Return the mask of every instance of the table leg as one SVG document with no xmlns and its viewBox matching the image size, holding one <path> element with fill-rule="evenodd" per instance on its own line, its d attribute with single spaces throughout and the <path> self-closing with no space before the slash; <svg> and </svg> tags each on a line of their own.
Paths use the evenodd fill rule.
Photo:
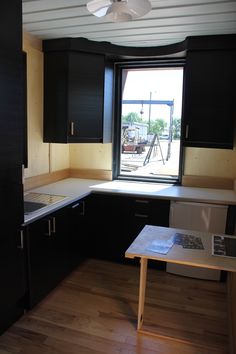
<svg viewBox="0 0 236 354">
<path fill-rule="evenodd" d="M 138 315 L 138 320 L 137 329 L 140 330 L 143 322 L 144 309 L 145 297 L 146 284 L 147 266 L 148 259 L 144 258 L 141 258 L 140 261 L 140 275 L 139 294 Z"/>
</svg>

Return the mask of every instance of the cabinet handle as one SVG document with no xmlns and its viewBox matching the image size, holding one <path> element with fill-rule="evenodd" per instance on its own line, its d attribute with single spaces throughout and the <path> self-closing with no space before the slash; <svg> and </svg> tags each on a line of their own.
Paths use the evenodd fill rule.
<svg viewBox="0 0 236 354">
<path fill-rule="evenodd" d="M 82 209 L 80 213 L 81 216 L 85 216 L 85 202 L 84 201 L 80 202 L 82 203 Z"/>
<path fill-rule="evenodd" d="M 71 136 L 74 136 L 74 122 L 71 122 L 70 127 L 70 132 Z"/>
<path fill-rule="evenodd" d="M 77 209 L 75 208 L 80 207 L 81 204 L 82 207 L 80 211 L 79 209 L 79 215 L 84 216 L 85 214 L 85 205 L 84 201 L 77 203 L 71 206 L 72 209 Z"/>
<path fill-rule="evenodd" d="M 54 216 L 52 219 L 52 231 L 51 232 L 55 234 L 56 232 L 56 219 Z"/>
<path fill-rule="evenodd" d="M 185 134 L 185 138 L 188 139 L 189 133 L 189 124 L 187 124 L 186 127 Z"/>
<path fill-rule="evenodd" d="M 48 224 L 48 233 L 45 233 L 45 235 L 50 237 L 51 235 L 51 219 L 49 219 L 47 220 Z"/>
<path fill-rule="evenodd" d="M 17 246 L 17 248 L 23 250 L 24 248 L 24 234 L 23 230 L 20 230 L 20 245 Z"/>
<path fill-rule="evenodd" d="M 80 206 L 80 203 L 77 203 L 73 205 L 72 204 L 71 208 L 74 209 Z"/>
<path fill-rule="evenodd" d="M 148 200 L 144 200 L 136 199 L 135 201 L 136 203 L 149 204 L 149 201 Z"/>
<path fill-rule="evenodd" d="M 22 164 L 22 182 L 23 186 L 25 182 L 24 171 L 24 164 Z"/>
<path fill-rule="evenodd" d="M 134 214 L 135 217 L 144 218 L 148 218 L 148 215 L 144 214 Z"/>
</svg>

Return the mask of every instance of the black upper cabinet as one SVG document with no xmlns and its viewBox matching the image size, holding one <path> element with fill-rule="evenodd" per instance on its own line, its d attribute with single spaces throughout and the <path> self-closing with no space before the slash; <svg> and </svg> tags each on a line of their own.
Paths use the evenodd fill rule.
<svg viewBox="0 0 236 354">
<path fill-rule="evenodd" d="M 105 62 L 105 56 L 101 54 L 97 54 L 72 51 L 53 51 L 49 52 L 45 52 L 44 71 L 44 142 L 65 143 L 90 142 L 100 143 L 111 141 L 112 101 L 113 71 L 111 66 Z"/>
<path fill-rule="evenodd" d="M 215 148 L 233 148 L 234 134 L 234 124 L 236 116 L 236 92 L 235 88 L 236 78 L 236 45 L 236 37 L 232 37 L 232 49 L 230 49 L 230 41 L 225 48 L 221 48 L 224 41 L 218 43 L 218 50 L 217 43 L 211 44 L 212 48 L 208 50 L 204 46 L 202 50 L 200 41 L 197 47 L 189 50 L 187 53 L 186 64 L 184 90 L 183 117 L 183 140 L 184 146 L 204 147 Z"/>
</svg>

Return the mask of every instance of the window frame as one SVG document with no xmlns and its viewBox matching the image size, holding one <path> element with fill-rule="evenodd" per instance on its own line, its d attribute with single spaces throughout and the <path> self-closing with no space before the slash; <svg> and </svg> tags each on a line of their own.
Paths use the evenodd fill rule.
<svg viewBox="0 0 236 354">
<path fill-rule="evenodd" d="M 154 59 L 150 60 L 144 59 L 134 60 L 130 60 L 119 62 L 119 61 L 114 63 L 115 87 L 114 110 L 113 133 L 113 143 L 112 174 L 113 180 L 123 180 L 130 181 L 149 182 L 158 183 L 177 184 L 181 184 L 182 180 L 183 170 L 183 102 L 184 98 L 185 66 L 186 61 L 185 58 L 166 58 L 162 59 Z M 179 160 L 179 174 L 176 179 L 164 178 L 156 177 L 134 176 L 122 175 L 120 174 L 121 152 L 121 123 L 122 101 L 122 69 L 133 69 L 162 68 L 168 68 L 179 67 L 183 67 L 183 79 L 182 102 L 181 127 L 180 147 Z"/>
</svg>

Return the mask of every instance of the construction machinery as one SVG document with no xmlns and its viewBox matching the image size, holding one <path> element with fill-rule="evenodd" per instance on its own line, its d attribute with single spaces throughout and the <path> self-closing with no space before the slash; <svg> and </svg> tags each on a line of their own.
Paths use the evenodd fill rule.
<svg viewBox="0 0 236 354">
<path fill-rule="evenodd" d="M 141 154 L 145 151 L 145 147 L 147 142 L 142 139 L 143 138 L 139 136 L 139 128 L 135 126 L 131 126 L 126 125 L 122 126 L 122 153 L 134 153 Z"/>
</svg>

